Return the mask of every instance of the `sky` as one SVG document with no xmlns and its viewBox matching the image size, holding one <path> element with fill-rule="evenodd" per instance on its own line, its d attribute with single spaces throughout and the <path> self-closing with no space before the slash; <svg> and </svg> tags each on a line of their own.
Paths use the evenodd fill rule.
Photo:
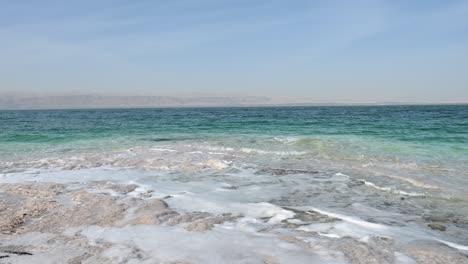
<svg viewBox="0 0 468 264">
<path fill-rule="evenodd" d="M 468 102 L 468 0 L 359 0 L 353 1 L 315 0 L 165 0 L 99 0 L 64 1 L 60 0 L 0 0 L 0 93 L 13 92 L 28 94 L 84 94 L 88 93 L 138 95 L 230 95 L 308 98 L 317 102 L 354 101 L 381 101 Z"/>
</svg>

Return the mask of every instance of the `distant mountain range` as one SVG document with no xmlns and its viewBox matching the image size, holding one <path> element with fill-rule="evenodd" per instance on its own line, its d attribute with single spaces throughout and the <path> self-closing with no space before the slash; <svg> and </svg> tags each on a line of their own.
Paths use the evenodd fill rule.
<svg viewBox="0 0 468 264">
<path fill-rule="evenodd" d="M 163 107 L 179 107 L 202 106 L 234 106 L 257 105 L 263 105 L 271 103 L 271 99 L 267 97 L 241 97 L 219 96 L 189 96 L 185 97 L 169 96 L 119 96 L 97 95 L 58 95 L 36 96 L 0 95 L 0 109 L 53 109 L 88 108 L 130 108 Z"/>
<path fill-rule="evenodd" d="M 20 95 L 11 93 L 0 94 L 0 109 L 73 109 L 96 108 L 146 108 L 169 107 L 201 107 L 246 106 L 279 106 L 283 105 L 296 106 L 321 105 L 394 105 L 427 104 L 466 104 L 466 102 L 365 102 L 367 101 L 359 102 L 354 101 L 350 102 L 314 102 L 310 99 L 284 98 L 274 98 L 259 96 L 147 96 L 137 95 L 133 96 L 115 95 L 95 95 L 91 94 L 85 95 Z"/>
</svg>

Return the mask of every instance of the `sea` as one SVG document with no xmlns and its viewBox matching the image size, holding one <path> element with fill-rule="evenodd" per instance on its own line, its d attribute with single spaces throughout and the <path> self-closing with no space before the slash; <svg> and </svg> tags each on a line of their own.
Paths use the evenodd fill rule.
<svg viewBox="0 0 468 264">
<path fill-rule="evenodd" d="M 151 249 L 153 244 L 166 253 L 153 253 L 160 259 L 181 255 L 194 256 L 195 263 L 256 263 L 258 255 L 272 251 L 281 263 L 333 263 L 342 252 L 325 246 L 347 240 L 368 243 L 377 237 L 391 240 L 400 245 L 417 241 L 436 241 L 464 254 L 468 253 L 468 105 L 403 105 L 399 106 L 330 106 L 122 109 L 38 110 L 0 110 L 0 183 L 49 182 L 61 183 L 103 181 L 139 185 L 138 191 L 152 192 L 152 198 L 164 199 L 172 209 L 182 212 L 206 212 L 212 214 L 231 214 L 237 216 L 236 220 L 218 225 L 212 230 L 194 234 L 182 231 L 174 227 L 155 227 L 141 226 L 95 231 L 91 235 L 121 245 L 135 244 Z M 314 256 L 284 241 L 284 236 L 309 244 Z M 396 263 L 416 263 L 396 250 L 393 254 Z"/>
</svg>

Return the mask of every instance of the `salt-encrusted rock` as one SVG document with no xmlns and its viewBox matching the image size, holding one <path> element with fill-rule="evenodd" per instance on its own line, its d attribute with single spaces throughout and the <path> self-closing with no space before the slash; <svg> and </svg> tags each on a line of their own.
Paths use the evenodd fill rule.
<svg viewBox="0 0 468 264">
<path fill-rule="evenodd" d="M 368 241 L 364 242 L 356 240 L 352 238 L 345 237 L 339 240 L 334 241 L 330 245 L 330 247 L 343 253 L 347 261 L 351 263 L 362 263 L 375 264 L 394 263 L 394 249 L 393 251 L 394 244 L 393 240 L 381 237 L 371 237 Z"/>
<path fill-rule="evenodd" d="M 0 187 L 0 195 L 3 199 L 0 199 L 0 232 L 6 234 L 10 234 L 18 232 L 25 224 L 42 215 L 50 211 L 58 206 L 55 200 L 56 196 L 63 191 L 63 186 L 55 184 L 37 184 L 37 186 L 33 186 L 32 184 L 2 184 Z"/>
<path fill-rule="evenodd" d="M 185 227 L 186 230 L 191 231 L 198 231 L 196 232 L 211 230 L 214 226 L 216 224 L 221 224 L 228 221 L 232 221 L 238 218 L 236 217 L 235 217 L 230 214 L 223 214 L 225 215 L 221 215 L 209 217 L 197 220 L 189 224 Z"/>
<path fill-rule="evenodd" d="M 138 189 L 138 185 L 134 184 L 118 184 L 107 182 L 100 182 L 92 186 L 94 187 L 94 188 L 102 190 L 111 190 L 121 194 L 127 194 L 134 191 L 137 187 Z"/>
<path fill-rule="evenodd" d="M 140 224 L 152 225 L 156 224 L 160 224 L 164 222 L 173 217 L 176 217 L 178 214 L 170 209 L 165 201 L 157 199 L 151 199 L 149 200 L 138 200 L 134 202 L 137 207 L 134 211 L 133 215 L 128 223 L 133 225 Z"/>
<path fill-rule="evenodd" d="M 420 241 L 413 241 L 406 245 L 402 247 L 402 251 L 409 256 L 415 259 L 417 263 L 432 264 L 468 264 L 468 258 L 459 252 L 452 248 L 451 248 L 444 244 L 434 241 L 418 240 Z"/>
<path fill-rule="evenodd" d="M 183 223 L 193 222 L 197 220 L 206 218 L 210 216 L 211 216 L 211 214 L 204 212 L 191 212 L 193 213 L 189 213 L 185 214 L 176 216 L 172 218 L 168 219 L 167 224 L 170 225 L 177 225 Z"/>
<path fill-rule="evenodd" d="M 90 192 L 85 189 L 99 187 L 110 189 L 123 193 L 127 193 L 135 189 L 136 185 L 130 185 L 106 184 L 100 183 L 89 186 L 82 186 L 82 188 L 67 190 L 64 185 L 41 183 L 27 184 L 4 184 L 0 185 L 0 194 L 3 199 L 0 199 L 0 232 L 5 234 L 22 233 L 38 231 L 43 232 L 59 232 L 71 227 L 91 225 L 113 225 L 125 216 L 125 211 L 134 204 L 122 202 L 127 198 L 123 198 Z M 144 201 L 139 202 L 144 210 L 160 211 L 167 209 L 167 204 L 159 200 L 154 200 Z"/>
</svg>

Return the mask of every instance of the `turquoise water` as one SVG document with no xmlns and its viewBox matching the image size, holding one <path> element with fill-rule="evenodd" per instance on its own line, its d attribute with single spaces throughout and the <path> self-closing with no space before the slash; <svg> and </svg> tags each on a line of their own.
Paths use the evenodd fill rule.
<svg viewBox="0 0 468 264">
<path fill-rule="evenodd" d="M 348 106 L 326 107 L 282 107 L 260 108 L 190 108 L 168 109 L 120 109 L 98 110 L 72 110 L 0 111 L 1 133 L 0 141 L 5 142 L 61 142 L 111 136 L 134 136 L 149 135 L 154 136 L 178 134 L 182 135 L 219 134 L 316 135 L 347 135 L 370 136 L 387 140 L 396 140 L 410 142 L 444 143 L 463 144 L 468 143 L 468 106 L 460 105 L 451 106 Z"/>
<path fill-rule="evenodd" d="M 320 147 L 330 155 L 370 155 L 384 158 L 447 161 L 468 161 L 468 106 L 350 106 L 328 107 L 283 107 L 261 108 L 207 108 L 76 110 L 16 111 L 0 111 L 0 151 L 4 157 L 34 153 L 49 152 L 53 149 L 66 151 L 70 148 L 93 150 L 112 148 L 117 149 L 147 142 L 181 141 L 228 140 L 235 137 L 247 140 L 256 139 L 260 140 L 270 137 L 301 137 L 301 141 L 296 145 L 298 149 L 314 152 Z"/>
<path fill-rule="evenodd" d="M 173 210 L 239 215 L 239 233 L 246 228 L 261 237 L 266 225 L 271 231 L 286 232 L 300 240 L 306 231 L 320 243 L 329 243 L 328 239 L 351 237 L 360 243 L 373 235 L 389 237 L 404 249 L 407 242 L 430 239 L 440 241 L 458 250 L 468 251 L 468 109 L 466 105 L 444 106 L 350 106 L 316 107 L 220 108 L 62 110 L 20 111 L 0 111 L 0 182 L 54 182 L 74 184 L 78 182 L 101 181 L 136 184 L 157 198 L 172 197 L 166 201 Z M 327 223 L 289 219 L 294 213 L 287 208 L 298 210 L 309 208 L 340 216 L 343 222 Z M 442 232 L 429 227 L 436 221 L 448 229 Z M 283 221 L 292 221 L 286 228 Z M 282 219 L 279 223 L 270 219 Z"/>
</svg>

